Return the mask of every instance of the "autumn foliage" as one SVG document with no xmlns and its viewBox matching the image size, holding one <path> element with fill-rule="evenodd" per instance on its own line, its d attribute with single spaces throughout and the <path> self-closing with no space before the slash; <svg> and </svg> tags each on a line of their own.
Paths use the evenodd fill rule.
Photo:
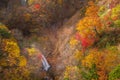
<svg viewBox="0 0 120 80">
<path fill-rule="evenodd" d="M 11 37 L 9 30 L 2 24 L 0 24 L 0 30 L 3 29 L 4 29 L 4 33 L 3 31 L 1 36 L 0 34 L 0 65 L 1 71 L 0 69 L 1 74 L 0 72 L 0 78 L 1 76 L 3 80 L 7 80 L 10 79 L 17 80 L 24 79 L 26 78 L 27 80 L 29 73 L 29 71 L 25 68 L 27 63 L 26 58 L 24 56 L 20 55 L 20 49 L 17 43 L 17 42 L 13 37 L 12 35 Z"/>
<path fill-rule="evenodd" d="M 89 6 L 86 11 L 85 16 L 83 19 L 78 22 L 76 30 L 78 31 L 76 35 L 76 39 L 80 40 L 81 42 L 81 46 L 82 44 L 83 48 L 86 48 L 93 44 L 98 37 L 99 37 L 99 33 L 100 33 L 102 29 L 102 25 L 99 17 L 97 13 L 99 8 L 98 7 L 98 6 L 94 4 L 94 3 L 90 1 L 89 4 Z"/>
<path fill-rule="evenodd" d="M 95 3 L 91 1 L 88 4 L 90 5 L 86 8 L 86 12 L 84 17 L 77 23 L 76 28 L 76 32 L 74 37 L 77 41 L 74 40 L 73 42 L 77 45 L 80 41 L 80 47 L 81 45 L 82 49 L 76 50 L 74 54 L 75 54 L 75 58 L 79 63 L 78 67 L 81 74 L 82 78 L 81 80 L 116 80 L 120 79 L 119 70 L 120 65 L 119 67 L 120 61 L 119 63 L 120 57 L 120 52 L 118 48 L 117 40 L 119 36 L 117 30 L 119 30 L 119 28 L 115 28 L 120 26 L 119 24 L 120 14 L 119 16 L 120 8 L 119 10 L 120 6 L 119 4 L 114 5 L 114 7 L 110 8 L 109 7 L 105 7 L 105 5 L 104 5 L 101 7 L 106 9 L 103 11 L 102 15 L 98 15 L 100 12 L 100 6 L 99 6 Z M 102 47 L 95 46 L 97 45 L 95 44 L 100 44 L 98 45 Z M 111 35 L 116 34 L 116 37 L 115 35 L 113 36 Z M 114 32 L 114 33 L 111 32 L 115 31 Z M 116 44 L 113 44 L 114 43 Z"/>
<path fill-rule="evenodd" d="M 43 79 L 52 80 L 120 80 L 120 0 L 23 0 L 26 1 L 24 6 L 21 5 L 17 6 L 16 2 L 19 3 L 16 1 L 14 4 L 14 0 L 8 0 L 11 1 L 11 5 L 6 4 L 6 8 L 5 6 L 4 9 L 0 8 L 0 17 L 1 21 L 8 26 L 8 28 L 4 25 L 0 23 L 0 80 L 45 80 Z M 42 55 L 44 55 L 50 64 L 51 68 L 45 72 L 44 67 L 48 65 L 46 65 L 43 60 Z M 18 35 L 20 31 L 20 37 L 18 40 L 17 29 L 18 31 Z M 52 77 L 52 79 L 47 78 Z M 16 30 L 16 33 L 13 31 Z M 1 2 L 0 5 L 1 7 Z"/>
<path fill-rule="evenodd" d="M 88 54 L 82 61 L 82 65 L 86 67 L 91 68 L 93 64 L 95 64 L 97 69 L 97 73 L 99 76 L 99 80 L 107 80 L 108 76 L 107 78 L 108 74 L 106 73 L 108 73 L 116 66 L 117 66 L 118 63 L 119 65 L 119 61 L 120 59 L 118 55 L 120 54 L 116 47 L 111 47 L 107 49 L 106 50 L 100 51 L 96 49 L 94 49 L 90 50 Z"/>
</svg>

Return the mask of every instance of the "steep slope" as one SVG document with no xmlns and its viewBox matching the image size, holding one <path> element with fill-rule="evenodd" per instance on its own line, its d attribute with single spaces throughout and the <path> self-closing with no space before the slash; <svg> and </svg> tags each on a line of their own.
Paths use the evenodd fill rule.
<svg viewBox="0 0 120 80">
<path fill-rule="evenodd" d="M 70 40 L 72 36 L 75 31 L 75 26 L 79 19 L 81 18 L 80 11 L 78 11 L 74 14 L 76 15 L 74 15 L 60 28 L 57 33 L 58 34 L 57 37 L 58 37 L 57 41 L 55 45 L 55 49 L 52 54 L 53 54 L 53 58 L 52 56 L 53 62 L 51 59 L 50 62 L 52 64 L 52 68 L 54 71 L 54 75 L 56 78 L 56 80 L 63 80 L 59 78 L 62 74 L 66 67 L 67 66 L 73 65 L 76 64 L 74 58 L 74 54 L 73 54 L 75 50 L 76 47 L 74 47 L 72 48 L 69 43 Z"/>
</svg>

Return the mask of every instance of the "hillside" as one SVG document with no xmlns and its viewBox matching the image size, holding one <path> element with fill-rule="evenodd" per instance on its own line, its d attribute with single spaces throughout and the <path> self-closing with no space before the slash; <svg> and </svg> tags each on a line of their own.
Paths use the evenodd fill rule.
<svg viewBox="0 0 120 80">
<path fill-rule="evenodd" d="M 120 78 L 120 1 L 118 0 L 60 0 L 26 0 L 28 1 L 20 0 L 11 0 L 13 1 L 5 0 L 0 1 L 0 63 L 0 80 L 119 80 Z"/>
</svg>

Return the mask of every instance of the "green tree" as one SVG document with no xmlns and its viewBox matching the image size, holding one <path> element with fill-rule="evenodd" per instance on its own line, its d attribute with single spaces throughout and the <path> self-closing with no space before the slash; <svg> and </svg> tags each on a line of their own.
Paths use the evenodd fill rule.
<svg viewBox="0 0 120 80">
<path fill-rule="evenodd" d="M 116 80 L 120 79 L 120 65 L 116 66 L 109 74 L 109 80 Z"/>
<path fill-rule="evenodd" d="M 81 73 L 84 80 L 98 80 L 98 76 L 99 77 L 97 73 L 96 65 L 94 63 L 91 68 L 87 71 L 82 71 Z"/>
</svg>

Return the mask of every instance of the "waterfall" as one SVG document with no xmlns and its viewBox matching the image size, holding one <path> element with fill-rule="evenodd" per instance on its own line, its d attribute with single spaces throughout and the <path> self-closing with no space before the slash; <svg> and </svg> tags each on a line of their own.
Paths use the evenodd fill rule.
<svg viewBox="0 0 120 80">
<path fill-rule="evenodd" d="M 27 3 L 27 0 L 21 0 L 22 7 L 23 5 L 24 7 Z"/>
<path fill-rule="evenodd" d="M 47 70 L 51 67 L 50 66 L 47 60 L 40 50 L 39 50 L 34 44 L 30 46 L 33 48 L 29 48 L 27 49 L 28 53 L 37 53 L 37 57 L 41 60 L 43 68 L 45 71 L 49 71 Z"/>
<path fill-rule="evenodd" d="M 41 54 L 41 58 L 42 56 L 41 60 L 43 65 L 44 70 L 47 71 L 49 71 L 47 70 L 51 67 L 50 66 L 46 59 L 44 55 Z"/>
</svg>

